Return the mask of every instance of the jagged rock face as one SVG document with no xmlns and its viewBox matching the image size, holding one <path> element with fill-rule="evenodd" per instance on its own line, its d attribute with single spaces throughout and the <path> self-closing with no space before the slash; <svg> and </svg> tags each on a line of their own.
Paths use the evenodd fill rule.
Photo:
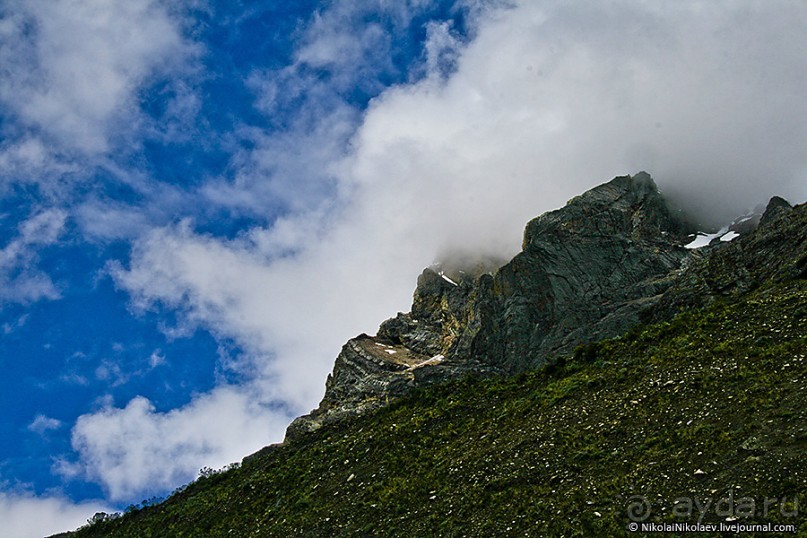
<svg viewBox="0 0 807 538">
<path fill-rule="evenodd" d="M 318 408 L 309 415 L 297 418 L 289 427 L 286 438 L 291 438 L 333 421 L 345 419 L 385 405 L 390 399 L 404 395 L 417 386 L 461 377 L 467 374 L 483 375 L 495 370 L 471 358 L 447 358 L 447 354 L 466 323 L 469 306 L 474 304 L 475 284 L 481 273 L 494 269 L 495 262 L 488 261 L 466 271 L 455 268 L 449 277 L 440 267 L 426 269 L 419 277 L 411 313 L 401 313 L 383 323 L 375 337 L 363 334 L 349 341 L 342 349 L 336 360 L 333 372 L 326 381 L 326 393 Z"/>
<path fill-rule="evenodd" d="M 663 321 L 685 309 L 704 306 L 721 297 L 745 293 L 752 290 L 766 280 L 781 281 L 794 278 L 807 278 L 807 206 L 803 205 L 794 208 L 780 197 L 773 197 L 769 203 L 756 229 L 741 240 L 711 246 L 692 260 L 686 272 L 679 276 L 648 317 L 647 321 Z"/>
<path fill-rule="evenodd" d="M 682 246 L 693 229 L 684 220 L 670 211 L 649 175 L 642 173 L 635 176 L 619 177 L 572 200 L 562 209 L 545 214 L 528 223 L 525 233 L 522 252 L 497 272 L 491 284 L 486 310 L 492 318 L 479 324 L 488 334 L 477 334 L 477 343 L 470 346 L 470 352 L 490 363 L 514 372 L 538 366 L 554 355 L 567 354 L 582 343 L 620 334 L 637 322 L 642 311 L 650 307 L 670 283 L 671 271 L 679 269 L 688 252 Z"/>
<path fill-rule="evenodd" d="M 375 337 L 362 335 L 345 344 L 327 381 L 326 393 L 318 409 L 291 424 L 286 438 L 381 406 L 423 384 L 440 382 L 470 374 L 514 373 L 537 367 L 556 356 L 569 355 L 578 345 L 621 335 L 641 321 L 667 319 L 683 308 L 705 304 L 721 293 L 751 288 L 754 282 L 780 274 L 803 279 L 807 271 L 805 241 L 807 212 L 800 208 L 798 218 L 792 218 L 793 209 L 783 199 L 773 199 L 746 242 L 720 243 L 698 250 L 685 249 L 696 229 L 668 206 L 648 174 L 616 178 L 569 201 L 565 207 L 534 219 L 526 226 L 522 252 L 505 265 L 492 259 L 468 269 L 445 265 L 427 269 L 419 276 L 411 310 L 384 322 Z M 751 232 L 757 218 L 745 220 L 739 235 Z M 739 268 L 734 274 L 726 274 L 730 267 Z"/>
<path fill-rule="evenodd" d="M 455 269 L 449 273 L 441 266 L 425 269 L 418 279 L 411 312 L 407 314 L 401 314 L 383 323 L 378 332 L 378 338 L 430 355 L 441 354 L 447 356 L 456 356 L 458 351 L 458 339 L 465 336 L 478 314 L 478 307 L 486 298 L 486 288 L 480 284 L 480 279 L 486 281 L 503 263 L 490 259 L 487 263 L 481 263 L 468 270 Z"/>
</svg>

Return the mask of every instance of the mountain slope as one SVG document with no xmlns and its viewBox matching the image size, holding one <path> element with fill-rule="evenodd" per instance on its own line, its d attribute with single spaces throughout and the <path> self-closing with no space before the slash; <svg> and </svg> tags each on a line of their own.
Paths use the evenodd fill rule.
<svg viewBox="0 0 807 538">
<path fill-rule="evenodd" d="M 767 517 L 745 518 L 741 521 L 777 521 L 805 526 L 805 515 L 791 516 L 794 502 L 807 507 L 807 410 L 807 286 L 802 279 L 763 287 L 731 304 L 720 303 L 680 315 L 671 322 L 638 329 L 623 338 L 585 347 L 564 363 L 517 376 L 462 381 L 425 389 L 367 416 L 330 425 L 286 445 L 269 447 L 244 461 L 240 468 L 203 478 L 161 504 L 81 530 L 74 536 L 594 536 L 619 535 L 630 521 L 626 510 L 640 495 L 652 505 L 649 521 L 697 521 L 698 513 L 683 519 L 671 516 L 674 500 L 681 497 L 702 500 L 749 496 L 761 504 L 766 497 L 783 501 Z M 726 520 L 709 511 L 703 521 Z"/>
<path fill-rule="evenodd" d="M 271 446 L 245 459 L 241 467 L 205 476 L 162 503 L 79 530 L 75 536 L 451 536 L 620 535 L 630 521 L 628 509 L 649 507 L 646 522 L 698 522 L 699 511 L 683 518 L 681 499 L 700 502 L 749 497 L 761 505 L 755 515 L 704 510 L 703 521 L 778 522 L 806 527 L 796 505 L 807 506 L 807 361 L 807 208 L 773 199 L 757 228 L 733 240 L 691 252 L 684 248 L 693 228 L 665 205 L 648 175 L 617 178 L 528 224 L 524 252 L 498 270 L 492 262 L 473 267 L 428 269 L 419 278 L 412 311 L 384 322 L 375 337 L 361 335 L 342 348 L 320 409 L 297 421 L 283 445 Z M 776 499 L 762 515 L 764 500 Z"/>
</svg>

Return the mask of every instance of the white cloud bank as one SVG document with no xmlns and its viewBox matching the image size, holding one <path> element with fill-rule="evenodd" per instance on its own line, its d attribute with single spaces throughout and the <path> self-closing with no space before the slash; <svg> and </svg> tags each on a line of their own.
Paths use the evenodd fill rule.
<svg viewBox="0 0 807 538">
<path fill-rule="evenodd" d="M 54 470 L 68 477 L 80 477 L 99 482 L 113 501 L 128 501 L 142 495 L 161 494 L 195 478 L 202 467 L 219 468 L 239 460 L 248 453 L 266 445 L 266 431 L 283 427 L 288 418 L 280 411 L 273 412 L 261 403 L 260 395 L 243 388 L 221 386 L 208 393 L 197 397 L 185 407 L 168 412 L 158 412 L 146 398 L 134 397 L 123 409 L 105 406 L 101 411 L 79 417 L 72 431 L 72 446 L 82 457 L 81 463 L 59 462 Z"/>
<path fill-rule="evenodd" d="M 346 153 L 334 152 L 330 166 L 335 187 L 330 211 L 311 210 L 313 203 L 266 229 L 256 229 L 231 242 L 195 233 L 190 223 L 156 230 L 136 243 L 130 267 L 112 267 L 114 278 L 140 308 L 162 307 L 179 311 L 185 320 L 240 343 L 250 360 L 233 366 L 248 374 L 265 401 L 281 401 L 297 412 L 315 406 L 340 345 L 350 336 L 372 329 L 397 310 L 407 309 L 417 272 L 447 249 L 503 255 L 516 253 L 526 220 L 615 175 L 646 169 L 655 175 L 665 190 L 712 208 L 713 215 L 734 213 L 778 193 L 799 202 L 807 196 L 807 129 L 807 101 L 803 99 L 807 69 L 806 5 L 795 2 L 660 2 L 616 1 L 607 3 L 529 2 L 483 15 L 473 41 L 455 55 L 456 71 L 446 78 L 443 70 L 418 82 L 389 89 L 373 102 Z M 181 409 L 166 415 L 155 414 L 138 398 L 123 409 L 110 409 L 82 418 L 74 431 L 74 443 L 84 462 L 116 496 L 162 479 L 140 463 L 146 452 L 157 449 L 160 461 L 171 459 L 153 444 L 161 433 L 221 416 L 224 410 L 211 405 Z M 228 408 L 228 419 L 267 441 L 282 437 L 282 419 L 245 404 Z M 176 436 L 169 443 L 197 455 L 208 440 L 190 434 L 186 445 Z M 142 434 L 150 440 L 110 445 L 110 417 L 123 439 Z M 431 31 L 434 51 L 446 44 L 445 31 Z M 244 197 L 260 187 L 251 182 L 239 186 Z M 300 160 L 322 148 L 299 146 Z M 174 465 L 163 471 L 178 478 Z"/>
<path fill-rule="evenodd" d="M 27 494 L 0 492 L 0 522 L 2 522 L 2 535 L 11 538 L 39 538 L 69 529 L 74 529 L 87 523 L 88 519 L 98 512 L 105 512 L 109 513 L 113 511 L 105 505 L 99 502 L 87 502 L 76 504 L 63 497 L 57 496 L 35 496 Z"/>
</svg>

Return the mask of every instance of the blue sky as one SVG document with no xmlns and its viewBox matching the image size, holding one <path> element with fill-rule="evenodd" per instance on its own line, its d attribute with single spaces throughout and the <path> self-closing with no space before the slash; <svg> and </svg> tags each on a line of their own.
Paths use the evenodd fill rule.
<svg viewBox="0 0 807 538">
<path fill-rule="evenodd" d="M 460 253 L 510 256 L 518 251 L 525 221 L 616 175 L 648 169 L 666 192 L 708 220 L 724 220 L 777 194 L 799 203 L 807 198 L 806 45 L 807 8 L 798 1 L 651 4 L 629 0 L 589 3 L 452 0 L 288 2 L 5 0 L 0 5 L 0 361 L 0 518 L 15 536 L 35 536 L 76 527 L 98 510 L 115 511 L 193 480 L 201 467 L 221 467 L 281 438 L 288 421 L 317 405 L 336 354 L 344 341 L 408 307 L 416 277 L 424 265 Z"/>
</svg>

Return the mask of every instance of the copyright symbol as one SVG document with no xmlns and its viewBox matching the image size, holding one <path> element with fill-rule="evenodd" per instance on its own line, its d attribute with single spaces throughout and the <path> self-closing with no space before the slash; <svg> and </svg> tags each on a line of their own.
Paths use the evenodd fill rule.
<svg viewBox="0 0 807 538">
<path fill-rule="evenodd" d="M 631 522 L 641 522 L 646 520 L 650 516 L 651 508 L 650 504 L 645 496 L 635 495 L 628 499 L 629 504 L 627 506 L 627 514 Z"/>
<path fill-rule="evenodd" d="M 634 532 L 638 530 L 638 524 L 634 522 L 630 522 L 627 527 L 630 532 Z"/>
</svg>

